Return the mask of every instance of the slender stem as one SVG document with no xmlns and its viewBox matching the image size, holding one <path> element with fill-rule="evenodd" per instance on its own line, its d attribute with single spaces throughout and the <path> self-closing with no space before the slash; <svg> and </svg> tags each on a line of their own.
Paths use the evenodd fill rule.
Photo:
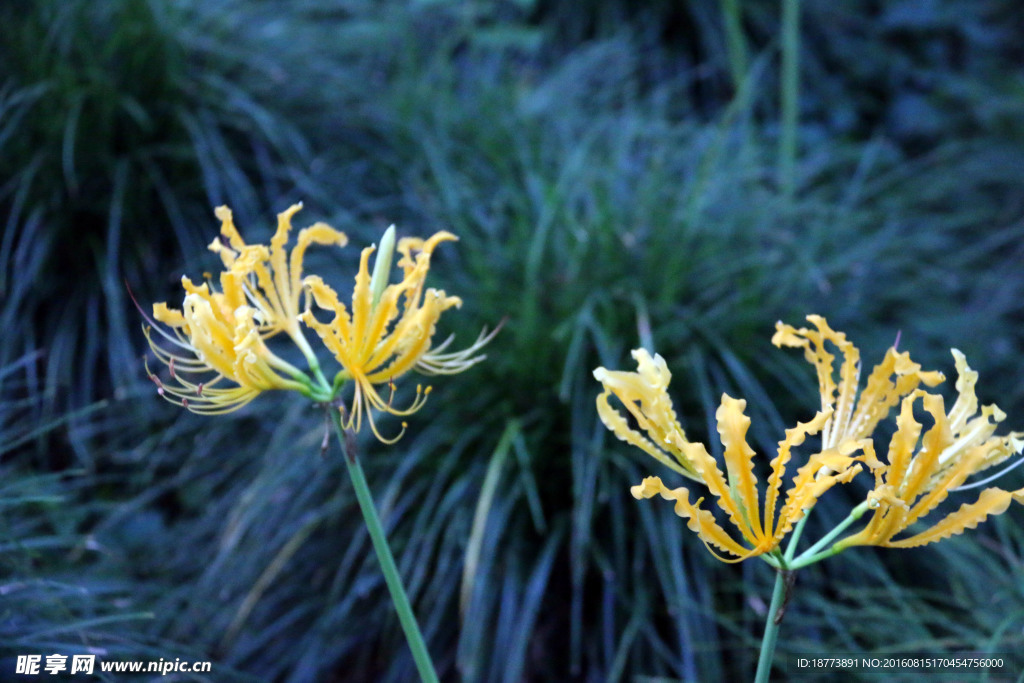
<svg viewBox="0 0 1024 683">
<path fill-rule="evenodd" d="M 775 618 L 783 602 L 783 598 L 786 591 L 786 580 L 789 572 L 777 570 L 770 606 L 767 615 L 755 680 L 755 683 L 768 683 L 778 635 L 779 621 Z"/>
<path fill-rule="evenodd" d="M 868 510 L 868 504 L 866 500 L 855 507 L 843 521 L 789 564 L 791 569 L 798 569 L 826 558 L 835 554 L 840 551 L 833 552 L 831 549 L 821 552 L 828 545 Z"/>
<path fill-rule="evenodd" d="M 303 354 L 307 361 L 308 366 L 313 372 L 315 378 L 319 384 L 319 388 L 326 392 L 330 392 L 330 387 L 327 382 L 320 367 L 319 360 L 301 331 L 297 329 L 295 334 L 292 335 L 292 338 Z"/>
<path fill-rule="evenodd" d="M 438 679 L 403 585 L 378 515 L 363 471 L 360 464 L 354 442 L 354 435 L 343 430 L 339 409 L 330 408 L 333 424 L 344 453 L 345 462 L 369 533 L 394 605 L 421 678 L 426 683 L 437 683 Z"/>
<path fill-rule="evenodd" d="M 791 564 L 794 570 L 803 568 L 838 554 L 843 551 L 843 548 L 836 548 L 833 546 L 825 550 L 812 554 L 805 552 Z"/>
<path fill-rule="evenodd" d="M 798 543 L 811 512 L 814 508 L 810 508 L 805 511 L 803 516 L 794 529 L 783 559 L 788 563 L 792 561 L 796 551 Z"/>
<path fill-rule="evenodd" d="M 747 71 L 747 49 L 742 27 L 742 15 L 739 0 L 724 0 L 722 4 L 724 22 L 727 45 L 727 50 L 734 90 L 738 93 L 742 88 Z"/>
<path fill-rule="evenodd" d="M 792 198 L 794 187 L 794 175 L 797 140 L 799 82 L 800 0 L 783 0 L 781 35 L 781 81 L 780 86 L 781 128 L 779 140 L 778 163 L 778 180 L 784 196 L 787 200 Z"/>
</svg>

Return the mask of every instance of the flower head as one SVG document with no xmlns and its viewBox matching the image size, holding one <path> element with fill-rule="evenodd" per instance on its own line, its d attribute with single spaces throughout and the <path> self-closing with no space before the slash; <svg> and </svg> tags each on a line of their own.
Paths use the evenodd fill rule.
<svg viewBox="0 0 1024 683">
<path fill-rule="evenodd" d="M 778 321 L 772 341 L 773 345 L 803 348 L 807 360 L 816 367 L 822 410 L 831 410 L 832 414 L 821 430 L 824 448 L 837 446 L 845 440 L 869 438 L 879 423 L 901 399 L 922 384 L 933 387 L 945 380 L 942 373 L 921 371 L 921 366 L 911 360 L 908 352 L 900 353 L 894 348 L 888 348 L 882 362 L 875 367 L 858 399 L 859 382 L 861 367 L 859 350 L 847 340 L 845 334 L 831 329 L 823 317 L 809 314 L 806 319 L 818 329 L 796 328 Z M 826 346 L 826 341 L 834 344 L 844 356 L 837 385 L 834 379 L 834 356 Z"/>
<path fill-rule="evenodd" d="M 286 247 L 292 217 L 302 206 L 296 204 L 278 216 L 278 228 L 268 247 L 262 244 L 248 245 L 241 239 L 227 206 L 215 210 L 222 223 L 221 232 L 228 242 L 227 247 L 216 237 L 209 248 L 220 255 L 226 269 L 219 275 L 220 291 L 215 291 L 209 282 L 196 287 L 188 277 L 181 278 L 186 293 L 181 310 L 168 307 L 166 303 L 154 304 L 152 325 L 143 329 L 156 356 L 169 367 L 172 382 L 166 383 L 151 375 L 163 397 L 196 413 L 215 414 L 236 410 L 264 391 L 281 388 L 308 392 L 309 381 L 305 374 L 270 351 L 263 340 L 282 331 L 295 341 L 308 359 L 312 354 L 299 328 L 298 311 L 302 262 L 307 247 L 312 243 L 345 245 L 345 235 L 319 223 L 302 230 L 289 258 Z M 151 334 L 154 328 L 171 348 L 159 344 Z"/>
<path fill-rule="evenodd" d="M 817 370 L 821 408 L 812 420 L 787 430 L 770 465 L 770 473 L 763 489 L 754 472 L 755 453 L 745 439 L 751 420 L 745 415 L 746 401 L 723 395 L 715 417 L 723 448 L 724 472 L 702 444 L 688 441 L 666 393 L 671 376 L 663 359 L 640 349 L 632 352 L 638 363 L 638 373 L 614 372 L 599 368 L 594 375 L 606 388 L 596 401 L 602 422 L 621 439 L 639 447 L 680 474 L 703 483 L 740 534 L 740 540 L 727 533 L 710 512 L 699 507 L 703 497 L 691 502 L 688 488 L 668 489 L 658 477 L 648 477 L 631 491 L 637 499 L 658 496 L 675 501 L 675 513 L 689 520 L 688 527 L 698 534 L 712 552 L 722 551 L 736 561 L 775 551 L 782 539 L 828 489 L 837 484 L 849 482 L 862 468 L 881 469 L 870 437 L 876 426 L 902 398 L 924 384 L 931 386 L 943 380 L 941 373 L 924 372 L 907 354 L 890 349 L 880 364 L 875 367 L 858 399 L 860 354 L 841 332 L 833 331 L 820 316 L 808 316 L 817 330 L 797 329 L 779 322 L 773 341 L 777 346 L 800 346 Z M 780 508 L 783 480 L 794 449 L 812 435 L 821 434 L 821 446 L 794 475 Z M 611 407 L 607 398 L 614 393 L 648 436 L 632 428 L 623 416 Z M 845 355 L 837 383 L 834 376 L 834 357 L 825 344 L 833 344 Z"/>
<path fill-rule="evenodd" d="M 925 530 L 899 540 L 894 537 L 928 514 L 945 499 L 950 491 L 962 485 L 968 477 L 1001 463 L 1024 448 L 1024 432 L 994 437 L 998 423 L 1005 419 L 1005 414 L 995 405 L 979 407 L 975 391 L 978 374 L 970 368 L 963 354 L 955 348 L 952 352 L 958 374 L 956 386 L 958 398 L 947 414 L 942 397 L 918 390 L 903 398 L 896 431 L 891 440 L 886 465 L 875 470 L 875 487 L 868 495 L 868 507 L 873 510 L 873 517 L 862 531 L 839 542 L 836 547 L 843 548 L 856 545 L 874 545 L 899 548 L 914 547 L 941 540 L 975 527 L 989 516 L 1003 513 L 1013 500 L 1024 504 L 1024 489 L 1008 491 L 994 487 L 985 489 L 974 503 L 966 504 Z M 921 436 L 923 425 L 915 419 L 914 408 L 918 401 L 933 421 L 932 427 Z"/>
<path fill-rule="evenodd" d="M 350 308 L 341 302 L 336 292 L 318 276 L 310 276 L 304 281 L 317 307 L 334 315 L 327 323 L 319 321 L 309 307 L 299 318 L 316 331 L 343 368 L 338 380 L 351 380 L 355 386 L 351 410 L 346 428 L 360 429 L 364 412 L 377 439 L 390 443 L 400 438 L 405 429 L 392 439 L 384 438 L 377 429 L 373 416 L 375 410 L 403 416 L 416 412 L 425 402 L 431 387 L 417 386 L 416 396 L 406 408 L 397 408 L 392 403 L 396 379 L 413 370 L 426 374 L 455 374 L 486 358 L 476 352 L 494 336 L 483 333 L 473 345 L 459 352 L 444 352 L 451 339 L 432 349 L 435 326 L 444 311 L 461 305 L 461 299 L 432 288 L 423 289 L 432 253 L 438 244 L 457 239 L 453 234 L 441 231 L 428 239 L 402 238 L 397 248 L 402 257 L 397 265 L 404 271 L 401 282 L 386 285 L 387 265 L 376 268 L 371 279 L 368 260 L 376 247 L 370 246 L 362 251 Z M 393 240 L 393 228 L 382 241 L 384 265 L 389 263 L 391 249 L 386 243 Z M 377 386 L 389 386 L 389 398 L 382 397 Z"/>
<path fill-rule="evenodd" d="M 762 506 L 758 480 L 754 472 L 755 451 L 745 441 L 751 420 L 745 415 L 746 401 L 723 395 L 715 417 L 723 446 L 724 472 L 702 444 L 688 441 L 675 415 L 667 390 L 671 376 L 663 358 L 639 348 L 632 353 L 639 365 L 636 373 L 598 369 L 593 373 L 606 389 L 597 399 L 598 413 L 605 425 L 622 440 L 639 447 L 666 466 L 705 485 L 732 524 L 741 532 L 739 541 L 721 527 L 711 512 L 701 508 L 703 497 L 691 502 L 688 488 L 668 489 L 658 477 L 648 477 L 631 491 L 636 499 L 658 496 L 675 501 L 675 509 L 714 555 L 724 561 L 737 561 L 773 551 L 789 531 L 822 494 L 836 483 L 848 481 L 862 469 L 858 461 L 874 462 L 870 441 L 847 440 L 841 447 L 826 448 L 812 456 L 795 474 L 783 505 L 779 507 L 783 479 L 794 448 L 800 446 L 808 436 L 818 433 L 832 417 L 832 408 L 826 407 L 811 420 L 787 431 L 771 464 Z M 650 439 L 630 427 L 624 417 L 610 406 L 608 399 L 611 394 L 616 395 Z"/>
<path fill-rule="evenodd" d="M 726 467 L 724 473 L 702 444 L 687 442 L 684 447 L 685 454 L 722 510 L 737 529 L 746 545 L 729 534 L 718 524 L 712 513 L 700 507 L 703 497 L 691 502 L 688 488 L 667 489 L 659 477 L 648 477 L 630 490 L 636 499 L 649 498 L 659 494 L 667 500 L 675 500 L 675 513 L 688 520 L 688 527 L 698 535 L 712 553 L 722 561 L 733 562 L 772 552 L 822 494 L 836 484 L 848 482 L 862 469 L 858 461 L 875 463 L 870 441 L 846 441 L 842 447 L 825 449 L 811 456 L 806 464 L 798 469 L 787 492 L 784 504 L 779 508 L 779 500 L 783 479 L 794 448 L 800 446 L 808 436 L 818 433 L 831 416 L 831 411 L 820 411 L 812 420 L 787 431 L 771 464 L 762 507 L 760 503 L 759 481 L 754 473 L 755 452 L 745 440 L 751 420 L 745 415 L 746 401 L 723 395 L 716 416 Z M 728 554 L 731 558 L 718 555 L 716 548 Z"/>
</svg>

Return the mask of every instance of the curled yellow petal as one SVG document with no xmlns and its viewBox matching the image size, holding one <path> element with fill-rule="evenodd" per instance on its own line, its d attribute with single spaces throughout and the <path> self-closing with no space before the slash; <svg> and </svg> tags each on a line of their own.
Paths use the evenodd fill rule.
<svg viewBox="0 0 1024 683">
<path fill-rule="evenodd" d="M 690 478 L 700 479 L 694 465 L 685 453 L 686 436 L 676 416 L 672 402 L 667 392 L 671 374 L 664 359 L 658 354 L 652 355 L 643 348 L 631 352 L 638 365 L 637 372 L 613 371 L 598 367 L 592 374 L 606 389 L 597 402 L 598 413 L 605 425 L 621 439 L 639 447 L 670 468 Z M 608 399 L 613 393 L 636 421 L 638 427 L 646 432 L 648 439 L 629 426 L 623 416 L 611 407 Z"/>
<path fill-rule="evenodd" d="M 722 558 L 716 554 L 717 559 L 727 562 L 739 561 L 760 553 L 756 550 L 745 548 L 729 536 L 717 523 L 711 513 L 699 507 L 701 499 L 691 504 L 689 500 L 689 492 L 686 488 L 667 489 L 659 477 L 646 477 L 641 484 L 631 488 L 632 495 L 638 499 L 648 499 L 657 495 L 675 502 L 675 514 L 688 520 L 687 525 L 690 530 L 697 534 L 710 550 L 712 546 L 735 556 L 735 559 Z"/>
<path fill-rule="evenodd" d="M 793 449 L 802 445 L 807 437 L 818 433 L 824 424 L 831 416 L 831 410 L 819 411 L 811 421 L 804 423 L 800 423 L 794 428 L 786 430 L 784 439 L 779 442 L 778 453 L 771 463 L 771 474 L 768 480 L 768 488 L 766 493 L 764 515 L 764 529 L 772 529 L 774 524 L 777 501 L 786 467 L 790 460 Z"/>
<path fill-rule="evenodd" d="M 610 390 L 598 395 L 596 402 L 598 415 L 607 428 L 619 439 L 644 451 L 666 466 L 682 475 L 693 477 L 693 473 L 687 470 L 675 460 L 670 457 L 641 434 L 630 427 L 624 417 L 610 405 L 608 398 L 611 394 Z"/>
<path fill-rule="evenodd" d="M 803 348 L 808 361 L 814 365 L 818 376 L 822 410 L 833 409 L 833 417 L 822 429 L 823 448 L 831 448 L 846 440 L 855 440 L 870 436 L 877 425 L 901 399 L 922 384 L 933 386 L 944 380 L 942 373 L 922 371 L 919 365 L 911 361 L 908 353 L 900 353 L 893 349 L 888 350 L 882 362 L 873 369 L 863 390 L 857 397 L 860 373 L 860 352 L 846 337 L 844 333 L 833 330 L 822 316 L 808 315 L 808 319 L 817 329 L 797 328 L 779 322 L 772 340 L 775 345 Z M 837 385 L 834 376 L 834 355 L 828 351 L 826 344 L 831 344 L 842 352 L 844 360 L 839 372 L 840 379 Z"/>
<path fill-rule="evenodd" d="M 922 384 L 933 388 L 944 381 L 944 374 L 936 371 L 923 371 L 920 365 L 912 361 L 908 352 L 900 353 L 890 347 L 880 364 L 876 366 L 869 377 L 850 422 L 846 435 L 850 438 L 861 438 L 873 433 L 878 424 L 902 398 L 914 391 Z"/>
<path fill-rule="evenodd" d="M 781 540 L 794 524 L 799 521 L 824 493 L 837 483 L 847 483 L 863 469 L 859 462 L 875 458 L 869 440 L 855 441 L 850 440 L 843 443 L 840 447 L 813 454 L 805 465 L 798 469 L 786 494 L 786 501 L 780 514 L 774 534 L 777 539 Z M 862 451 L 862 455 L 858 456 L 853 455 L 858 451 Z"/>
<path fill-rule="evenodd" d="M 761 524 L 759 498 L 756 481 L 753 471 L 753 460 L 755 453 L 746 442 L 746 434 L 750 425 L 750 418 L 744 414 L 746 401 L 742 399 L 735 399 L 723 394 L 716 416 L 718 431 L 724 447 L 724 457 L 730 481 L 730 489 L 742 506 L 741 512 L 745 525 L 744 534 L 752 544 L 757 544 L 765 537 Z"/>
<path fill-rule="evenodd" d="M 930 529 L 900 540 L 893 539 L 928 514 L 971 476 L 1021 451 L 1024 445 L 1020 434 L 1012 433 L 1003 437 L 993 436 L 998 424 L 1005 416 L 995 405 L 979 408 L 975 390 L 978 378 L 959 351 L 952 350 L 959 377 L 956 386 L 960 395 L 947 415 L 942 397 L 917 389 L 903 399 L 896 432 L 890 444 L 887 465 L 876 472 L 876 486 L 867 498 L 873 513 L 864 531 L 841 541 L 840 547 L 863 544 L 880 545 L 890 547 L 910 547 L 942 539 L 973 527 L 988 516 L 1006 511 L 1011 494 L 996 488 L 987 489 L 977 503 L 965 506 Z M 918 399 L 934 423 L 921 439 L 922 426 L 914 417 L 914 407 Z"/>
<path fill-rule="evenodd" d="M 208 247 L 220 256 L 225 268 L 219 275 L 220 291 L 216 291 L 213 276 L 206 275 L 207 282 L 196 285 L 187 276 L 181 279 L 185 294 L 180 311 L 161 303 L 153 306 L 153 317 L 166 328 L 154 324 L 145 331 L 156 357 L 168 366 L 170 380 L 165 382 L 152 375 L 162 396 L 197 413 L 218 414 L 243 406 L 264 390 L 291 389 L 309 394 L 310 380 L 306 375 L 270 351 L 264 340 L 284 331 L 308 358 L 313 355 L 299 328 L 298 309 L 302 260 L 310 243 L 344 244 L 344 235 L 320 223 L 303 231 L 288 263 L 287 243 L 292 218 L 302 205 L 294 205 L 278 216 L 278 228 L 269 245 L 246 243 L 239 232 L 230 209 L 224 205 L 214 211 L 221 223 L 220 234 Z"/>
<path fill-rule="evenodd" d="M 996 488 L 989 488 L 984 490 L 975 503 L 962 505 L 957 511 L 949 515 L 929 529 L 902 540 L 882 543 L 885 547 L 900 548 L 917 547 L 958 535 L 967 529 L 974 529 L 989 516 L 1003 514 L 1013 501 L 1024 504 L 1024 489 L 1011 492 Z"/>
</svg>

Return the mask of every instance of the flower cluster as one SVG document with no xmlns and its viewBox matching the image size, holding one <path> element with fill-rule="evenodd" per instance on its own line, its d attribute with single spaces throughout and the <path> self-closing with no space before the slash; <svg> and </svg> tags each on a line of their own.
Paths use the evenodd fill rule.
<svg viewBox="0 0 1024 683">
<path fill-rule="evenodd" d="M 301 230 L 292 248 L 288 248 L 293 216 L 302 208 L 299 203 L 278 215 L 277 229 L 269 245 L 245 243 L 227 206 L 216 209 L 222 232 L 208 247 L 220 256 L 225 269 L 219 274 L 219 292 L 210 281 L 197 286 L 187 277 L 181 278 L 185 296 L 180 310 L 159 302 L 152 307 L 154 320 L 143 329 L 157 358 L 168 366 L 171 381 L 165 382 L 150 373 L 163 397 L 198 414 L 218 414 L 238 409 L 266 390 L 292 389 L 320 402 L 332 402 L 348 379 L 356 385 L 348 426 L 360 427 L 365 412 L 377 437 L 387 442 L 374 425 L 372 410 L 407 416 L 421 407 L 430 389 L 418 388 L 416 400 L 402 410 L 380 396 L 376 386 L 387 384 L 393 394 L 396 380 L 413 369 L 429 375 L 458 373 L 485 358 L 476 352 L 493 337 L 483 332 L 477 342 L 461 352 L 444 352 L 451 339 L 433 348 L 434 329 L 442 312 L 461 303 L 460 299 L 424 286 L 433 250 L 440 242 L 457 239 L 448 232 L 440 232 L 429 239 L 403 238 L 398 244 L 404 276 L 400 283 L 387 284 L 394 241 L 393 227 L 384 236 L 371 283 L 368 260 L 375 247 L 364 248 L 349 310 L 319 275 L 303 276 L 304 257 L 311 244 L 344 247 L 348 242 L 346 235 L 321 222 Z M 324 379 L 318 358 L 303 334 L 303 326 L 314 329 L 343 368 L 331 385 Z M 270 350 L 265 340 L 283 332 L 307 360 L 309 372 L 301 370 Z M 334 314 L 329 322 L 318 321 L 311 309 L 313 304 Z M 162 345 L 152 334 L 154 330 L 164 339 Z M 306 305 L 299 309 L 304 291 Z"/>
<path fill-rule="evenodd" d="M 305 281 L 317 306 L 334 314 L 328 323 L 319 322 L 308 308 L 299 318 L 316 332 L 343 367 L 338 378 L 355 382 L 355 391 L 347 427 L 360 428 L 364 411 L 368 415 L 371 427 L 379 439 L 388 442 L 397 440 L 401 434 L 389 440 L 381 436 L 373 420 L 372 409 L 399 415 L 407 415 L 419 410 L 430 390 L 417 386 L 416 397 L 408 407 L 400 410 L 381 397 L 374 385 L 393 385 L 395 379 L 413 369 L 425 374 L 454 374 L 464 370 L 483 359 L 477 352 L 491 337 L 483 333 L 471 347 L 458 352 L 444 353 L 452 338 L 431 351 L 431 342 L 439 316 L 448 308 L 461 306 L 461 299 L 439 290 L 423 288 L 433 250 L 440 242 L 458 239 L 449 232 L 440 232 L 425 241 L 418 238 L 404 238 L 397 244 L 404 276 L 401 282 L 384 286 L 379 293 L 374 291 L 369 272 L 369 258 L 375 247 L 367 247 L 362 252 L 349 312 L 336 293 L 318 276 L 311 276 Z"/>
<path fill-rule="evenodd" d="M 945 380 L 941 373 L 924 371 L 905 354 L 891 347 L 860 389 L 860 354 L 856 347 L 819 316 L 807 316 L 815 329 L 795 328 L 778 322 L 772 341 L 777 346 L 800 347 L 817 371 L 821 408 L 812 420 L 787 431 L 771 463 L 762 502 L 754 465 L 755 453 L 745 439 L 751 420 L 745 415 L 746 401 L 723 395 L 715 417 L 722 444 L 725 473 L 702 444 L 689 441 L 676 417 L 667 390 L 671 376 L 663 359 L 640 348 L 632 353 L 638 364 L 638 372 L 614 372 L 598 367 L 593 376 L 605 386 L 597 401 L 598 414 L 607 427 L 619 438 L 646 451 L 663 464 L 706 487 L 742 538 L 732 537 L 686 488 L 668 489 L 658 477 L 649 477 L 631 490 L 636 499 L 658 496 L 675 501 L 675 510 L 718 558 L 728 562 L 776 552 L 782 539 L 830 487 L 850 481 L 867 468 L 876 481 L 864 504 L 873 514 L 865 529 L 834 544 L 836 552 L 852 545 L 912 547 L 955 535 L 1006 509 L 1011 501 L 1024 502 L 1024 490 L 985 489 L 976 503 L 966 505 L 930 527 L 901 540 L 892 539 L 931 511 L 969 476 L 1000 463 L 1024 448 L 1024 434 L 992 435 L 1005 416 L 995 405 L 979 408 L 974 388 L 978 378 L 959 351 L 954 350 L 959 398 L 947 415 L 941 396 L 926 391 Z M 779 498 L 793 449 L 819 434 L 820 446 L 795 473 L 781 508 Z M 897 427 L 884 461 L 877 456 L 872 436 L 876 427 L 900 403 Z M 918 401 L 935 423 L 921 438 L 922 426 L 913 416 Z M 637 429 L 608 402 L 613 393 L 634 418 Z M 836 382 L 835 356 L 828 348 L 836 347 L 843 357 Z"/>
</svg>

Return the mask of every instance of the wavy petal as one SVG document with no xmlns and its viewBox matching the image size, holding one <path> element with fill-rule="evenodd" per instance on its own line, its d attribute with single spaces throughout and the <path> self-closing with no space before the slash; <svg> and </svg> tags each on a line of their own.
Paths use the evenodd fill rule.
<svg viewBox="0 0 1024 683">
<path fill-rule="evenodd" d="M 759 495 L 753 469 L 754 450 L 746 443 L 746 434 L 750 425 L 750 418 L 744 414 L 746 401 L 742 399 L 735 399 L 723 394 L 720 406 L 716 412 L 717 428 L 724 447 L 724 458 L 729 475 L 730 487 L 730 494 L 737 497 L 742 508 L 741 513 L 745 524 L 740 527 L 748 541 L 753 545 L 758 545 L 765 536 L 764 530 L 761 525 Z"/>
<path fill-rule="evenodd" d="M 597 411 L 600 418 L 605 425 L 617 438 L 646 452 L 667 467 L 678 473 L 691 478 L 696 478 L 694 473 L 688 471 L 638 432 L 630 428 L 625 418 L 609 404 L 608 397 L 612 394 L 609 390 L 597 396 Z"/>
<path fill-rule="evenodd" d="M 904 396 L 915 390 L 922 384 L 933 387 L 944 381 L 944 375 L 940 372 L 923 372 L 920 365 L 912 362 L 908 352 L 900 353 L 891 347 L 881 362 L 874 369 L 868 379 L 859 399 L 847 432 L 848 438 L 862 438 L 873 433 L 878 424 Z"/>
<path fill-rule="evenodd" d="M 775 527 L 775 516 L 777 501 L 786 467 L 790 460 L 793 449 L 803 444 L 807 436 L 813 435 L 819 432 L 825 423 L 831 416 L 831 411 L 819 411 L 811 421 L 804 423 L 800 423 L 794 428 L 785 430 L 785 439 L 779 442 L 778 453 L 771 463 L 772 472 L 769 478 L 765 501 L 763 527 L 767 533 Z"/>
<path fill-rule="evenodd" d="M 659 494 L 663 499 L 675 501 L 675 514 L 688 520 L 687 525 L 690 530 L 697 534 L 710 550 L 713 546 L 737 557 L 731 560 L 715 555 L 721 560 L 727 562 L 739 561 L 763 552 L 745 548 L 729 536 L 718 524 L 711 513 L 700 508 L 701 498 L 691 505 L 688 490 L 684 488 L 670 490 L 665 487 L 659 477 L 646 477 L 641 484 L 631 488 L 632 495 L 638 499 L 648 499 Z"/>
<path fill-rule="evenodd" d="M 962 505 L 956 512 L 952 513 L 927 530 L 905 539 L 883 543 L 884 547 L 899 548 L 917 547 L 958 535 L 967 529 L 973 529 L 990 516 L 1002 514 L 1013 501 L 1024 504 L 1024 489 L 1011 492 L 995 488 L 984 489 L 976 503 Z"/>
</svg>

